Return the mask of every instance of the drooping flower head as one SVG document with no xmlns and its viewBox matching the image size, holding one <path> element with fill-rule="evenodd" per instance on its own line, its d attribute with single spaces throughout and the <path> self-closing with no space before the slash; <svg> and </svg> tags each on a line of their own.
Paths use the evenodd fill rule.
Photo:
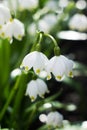
<svg viewBox="0 0 87 130">
<path fill-rule="evenodd" d="M 43 80 L 39 79 L 35 79 L 37 80 L 32 80 L 28 83 L 26 91 L 26 95 L 30 95 L 28 96 L 32 99 L 30 100 L 33 101 L 36 99 L 38 95 L 43 98 L 44 98 L 44 94 L 47 92 L 48 94 L 49 91 L 46 84 Z"/>
<path fill-rule="evenodd" d="M 13 19 L 13 20 L 8 22 L 2 26 L 2 29 L 0 33 L 1 37 L 4 38 L 11 39 L 9 40 L 13 39 L 13 37 L 19 40 L 21 40 L 25 33 L 24 26 L 24 24 L 20 21 L 17 19 Z"/>
<path fill-rule="evenodd" d="M 73 15 L 69 22 L 69 26 L 72 30 L 83 31 L 87 31 L 87 16 L 86 16 L 83 14 L 77 14 L 79 13 L 75 14 L 74 17 Z"/>
<path fill-rule="evenodd" d="M 51 111 L 48 115 L 42 114 L 41 114 L 39 118 L 41 122 L 43 122 L 47 124 L 48 126 L 56 128 L 57 127 L 61 127 L 63 123 L 63 115 L 56 111 L 52 112 Z"/>
<path fill-rule="evenodd" d="M 7 7 L 1 4 L 0 5 L 0 37 L 5 38 L 11 40 L 13 39 L 13 37 L 17 39 L 17 40 L 21 40 L 25 33 L 24 24 L 20 21 L 19 20 L 14 18 L 14 20 L 11 16 L 10 9 Z"/>
<path fill-rule="evenodd" d="M 24 67 L 25 71 L 27 71 L 31 69 L 33 67 L 35 73 L 38 75 L 40 74 L 40 72 L 44 70 L 46 65 L 48 61 L 47 57 L 42 53 L 37 51 L 33 51 L 35 52 L 32 52 L 25 56 L 22 62 L 21 68 L 22 67 Z"/>
<path fill-rule="evenodd" d="M 51 58 L 48 62 L 47 66 L 46 67 L 47 71 L 51 73 L 55 76 L 56 80 L 61 81 L 65 75 L 70 76 L 68 77 L 73 77 L 72 68 L 73 70 L 73 62 L 74 61 L 70 60 L 64 56 L 62 55 L 58 56 L 55 56 Z"/>
<path fill-rule="evenodd" d="M 13 35 L 16 39 L 21 40 L 25 33 L 24 26 L 24 24 L 20 21 L 18 19 L 14 19 L 12 24 L 13 26 Z"/>
<path fill-rule="evenodd" d="M 63 117 L 59 112 L 55 111 L 56 112 L 50 112 L 47 116 L 47 121 L 46 122 L 48 126 L 52 126 L 51 125 L 54 127 L 61 127 L 62 125 Z"/>
</svg>

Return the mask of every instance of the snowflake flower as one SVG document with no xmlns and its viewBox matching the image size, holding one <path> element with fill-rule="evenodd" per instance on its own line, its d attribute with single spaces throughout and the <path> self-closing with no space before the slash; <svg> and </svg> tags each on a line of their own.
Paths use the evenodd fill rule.
<svg viewBox="0 0 87 130">
<path fill-rule="evenodd" d="M 8 22 L 2 26 L 2 28 L 0 32 L 0 36 L 3 38 L 7 38 L 11 40 L 13 37 L 13 35 L 16 39 L 21 40 L 25 33 L 24 27 L 23 23 L 16 19 L 12 19 L 14 20 Z"/>
<path fill-rule="evenodd" d="M 32 80 L 28 83 L 26 93 L 26 95 L 29 95 L 31 99 L 31 101 L 34 101 L 37 97 L 38 95 L 43 98 L 44 98 L 44 94 L 47 92 L 48 94 L 49 91 L 46 84 L 43 80 L 39 79 L 35 79 L 37 80 Z"/>
<path fill-rule="evenodd" d="M 48 115 L 42 114 L 39 116 L 40 121 L 45 123 L 50 127 L 55 127 L 53 128 L 57 127 L 61 127 L 63 123 L 63 115 L 56 111 L 52 112 L 51 111 Z"/>
<path fill-rule="evenodd" d="M 27 71 L 31 69 L 33 66 L 34 71 L 38 76 L 42 70 L 43 71 L 45 68 L 46 64 L 48 61 L 47 57 L 42 53 L 37 51 L 33 51 L 35 52 L 32 52 L 25 56 L 22 62 L 21 68 L 24 67 L 25 71 Z"/>
<path fill-rule="evenodd" d="M 6 38 L 10 40 L 12 39 L 13 32 L 12 29 L 12 22 L 8 21 L 10 22 L 7 22 L 7 23 L 3 25 L 1 30 L 0 35 L 2 38 Z"/>
<path fill-rule="evenodd" d="M 59 56 L 55 56 L 51 58 L 48 62 L 47 67 L 46 65 L 46 70 L 51 73 L 55 76 L 56 80 L 61 81 L 63 79 L 64 75 L 66 75 L 70 77 L 73 77 L 72 68 L 73 70 L 73 61 L 66 58 L 65 56 L 61 55 Z"/>
<path fill-rule="evenodd" d="M 47 121 L 46 122 L 48 126 L 52 126 L 51 125 L 54 127 L 58 127 L 62 126 L 63 116 L 58 112 L 50 112 L 47 116 Z"/>
<path fill-rule="evenodd" d="M 13 35 L 16 39 L 21 40 L 24 35 L 25 31 L 24 33 L 24 24 L 17 19 L 14 19 L 12 25 L 13 23 Z"/>
<path fill-rule="evenodd" d="M 83 14 L 77 14 L 79 13 L 76 14 L 71 18 L 69 22 L 69 26 L 72 30 L 85 31 L 87 30 L 87 17 Z"/>
</svg>

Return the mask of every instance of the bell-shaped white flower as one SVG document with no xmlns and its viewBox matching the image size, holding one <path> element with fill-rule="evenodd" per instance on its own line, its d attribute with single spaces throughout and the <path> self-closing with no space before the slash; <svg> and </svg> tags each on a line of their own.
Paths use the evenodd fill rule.
<svg viewBox="0 0 87 130">
<path fill-rule="evenodd" d="M 59 112 L 55 111 L 56 112 L 50 112 L 47 116 L 47 121 L 46 122 L 48 126 L 59 127 L 61 127 L 63 122 L 63 117 Z"/>
<path fill-rule="evenodd" d="M 22 67 L 26 68 L 25 69 L 25 71 L 27 71 L 31 69 L 33 67 L 35 73 L 39 75 L 41 71 L 43 71 L 44 70 L 46 65 L 48 61 L 47 57 L 42 53 L 37 51 L 33 51 L 35 52 L 32 52 L 25 56 L 22 62 L 21 68 Z"/>
<path fill-rule="evenodd" d="M 73 61 L 66 58 L 65 56 L 61 55 L 59 56 L 55 56 L 49 60 L 47 66 L 46 67 L 47 71 L 51 73 L 55 76 L 56 80 L 61 81 L 65 75 L 72 77 L 73 77 L 72 71 L 73 67 Z"/>
<path fill-rule="evenodd" d="M 35 80 L 33 80 L 29 82 L 27 86 L 26 93 L 27 96 L 28 94 L 31 99 L 31 101 L 33 101 L 37 98 L 38 92 L 37 84 L 36 84 Z"/>
<path fill-rule="evenodd" d="M 7 23 L 3 25 L 1 30 L 0 35 L 2 38 L 6 38 L 10 40 L 11 40 L 13 35 L 12 22 L 8 21 L 10 22 L 7 22 Z"/>
<path fill-rule="evenodd" d="M 1 4 L 0 5 L 0 26 L 2 26 L 2 25 L 10 20 L 11 20 L 11 16 L 9 8 Z"/>
<path fill-rule="evenodd" d="M 32 80 L 28 83 L 26 91 L 26 95 L 30 95 L 28 96 L 32 99 L 30 100 L 33 101 L 36 99 L 38 95 L 43 98 L 44 98 L 44 94 L 47 92 L 48 94 L 49 91 L 46 84 L 43 80 L 39 79 L 35 79 L 37 80 Z"/>
<path fill-rule="evenodd" d="M 25 33 L 24 26 L 24 24 L 20 21 L 18 19 L 14 19 L 12 23 L 13 27 L 13 35 L 16 39 L 21 40 Z"/>
<path fill-rule="evenodd" d="M 61 127 L 63 124 L 63 115 L 56 111 L 52 112 L 51 111 L 48 115 L 42 114 L 39 116 L 40 121 L 47 124 L 49 127 L 55 127 L 53 128 L 57 127 Z"/>
<path fill-rule="evenodd" d="M 83 31 L 87 31 L 87 17 L 83 14 L 77 14 L 79 13 L 75 14 L 74 17 L 73 15 L 69 22 L 69 27 L 73 30 Z"/>
<path fill-rule="evenodd" d="M 16 19 L 12 19 L 14 20 L 10 21 L 3 25 L 1 30 L 0 31 L 0 36 L 3 38 L 8 38 L 10 40 L 14 37 L 19 40 L 21 40 L 24 35 L 25 31 L 24 32 L 24 27 L 23 23 Z"/>
<path fill-rule="evenodd" d="M 46 92 L 49 93 L 49 91 L 46 84 L 43 80 L 39 79 L 36 80 L 36 81 L 38 85 L 38 95 L 43 98 L 44 98 L 44 95 Z"/>
</svg>

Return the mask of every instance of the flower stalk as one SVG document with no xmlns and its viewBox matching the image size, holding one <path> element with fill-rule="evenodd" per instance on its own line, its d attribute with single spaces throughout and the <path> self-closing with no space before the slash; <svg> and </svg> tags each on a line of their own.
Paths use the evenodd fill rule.
<svg viewBox="0 0 87 130">
<path fill-rule="evenodd" d="M 41 43 L 43 38 L 43 32 L 37 32 L 37 39 L 35 43 L 33 45 L 31 49 L 31 53 L 33 51 L 40 51 L 41 47 Z"/>
<path fill-rule="evenodd" d="M 44 33 L 44 37 L 45 36 L 51 39 L 54 45 L 54 54 L 57 56 L 61 55 L 60 54 L 60 47 L 59 47 L 57 42 L 53 36 L 49 34 Z"/>
<path fill-rule="evenodd" d="M 9 97 L 8 98 L 8 99 L 3 108 L 1 112 L 0 113 L 0 122 L 2 120 L 5 113 L 7 109 L 13 98 L 17 89 L 18 89 L 18 87 L 21 81 L 22 76 L 23 75 L 19 76 L 11 92 Z"/>
</svg>

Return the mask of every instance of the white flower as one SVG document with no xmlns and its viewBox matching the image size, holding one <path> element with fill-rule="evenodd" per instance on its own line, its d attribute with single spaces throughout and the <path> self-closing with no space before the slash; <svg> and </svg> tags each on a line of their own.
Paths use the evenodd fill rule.
<svg viewBox="0 0 87 130">
<path fill-rule="evenodd" d="M 46 84 L 43 80 L 39 79 L 35 79 L 37 80 L 32 80 L 28 83 L 26 93 L 26 95 L 29 95 L 31 99 L 31 101 L 34 101 L 37 97 L 38 95 L 43 98 L 44 98 L 44 94 L 47 92 L 48 94 L 49 91 Z"/>
<path fill-rule="evenodd" d="M 7 38 L 11 40 L 13 37 L 13 35 L 16 39 L 21 40 L 24 35 L 25 31 L 24 32 L 24 27 L 23 23 L 16 19 L 12 19 L 14 20 L 8 22 L 2 26 L 2 28 L 0 32 L 1 37 L 3 38 Z"/>
<path fill-rule="evenodd" d="M 38 90 L 36 82 L 33 80 L 29 82 L 27 86 L 26 95 L 29 95 L 31 99 L 31 101 L 33 101 L 37 98 L 38 92 Z"/>
<path fill-rule="evenodd" d="M 69 0 L 59 0 L 59 3 L 58 1 L 59 6 L 63 8 L 67 6 L 69 4 Z"/>
<path fill-rule="evenodd" d="M 16 39 L 21 40 L 25 33 L 24 28 L 24 24 L 20 21 L 18 19 L 14 19 L 12 24 L 13 26 L 13 35 Z"/>
<path fill-rule="evenodd" d="M 20 9 L 29 9 L 36 8 L 38 5 L 38 0 L 18 0 Z"/>
<path fill-rule="evenodd" d="M 9 8 L 1 4 L 0 5 L 0 27 L 5 23 L 9 21 L 10 19 L 11 21 L 11 16 Z"/>
<path fill-rule="evenodd" d="M 76 14 L 70 19 L 69 23 L 69 27 L 74 30 L 82 31 L 86 31 L 87 29 L 87 17 L 85 15 L 81 14 Z"/>
<path fill-rule="evenodd" d="M 2 38 L 8 38 L 10 41 L 12 39 L 13 33 L 12 26 L 12 22 L 8 21 L 10 22 L 8 22 L 2 26 L 2 28 L 0 34 Z"/>
<path fill-rule="evenodd" d="M 42 53 L 37 51 L 33 51 L 35 52 L 32 52 L 25 56 L 22 63 L 21 67 L 24 67 L 26 72 L 27 71 L 29 70 L 33 67 L 35 73 L 39 75 L 41 71 L 43 71 L 44 70 L 46 65 L 48 61 L 47 57 Z"/>
<path fill-rule="evenodd" d="M 51 14 L 49 14 L 45 16 L 44 15 L 43 19 L 39 20 L 38 26 L 39 30 L 41 30 L 48 33 L 53 27 L 56 23 L 56 16 Z"/>
<path fill-rule="evenodd" d="M 44 70 L 39 73 L 39 77 L 43 79 L 47 77 L 47 72 Z"/>
<path fill-rule="evenodd" d="M 47 125 L 51 126 L 52 125 L 54 127 L 61 127 L 62 126 L 63 116 L 58 112 L 50 112 L 47 116 L 47 122 L 46 120 Z"/>
<path fill-rule="evenodd" d="M 63 123 L 63 118 L 62 114 L 58 113 L 60 112 L 55 111 L 54 112 L 50 112 L 48 115 L 42 114 L 39 116 L 40 121 L 46 123 L 47 125 L 55 128 L 56 127 L 61 127 Z"/>
<path fill-rule="evenodd" d="M 61 81 L 63 79 L 64 75 L 66 75 L 72 77 L 73 77 L 72 71 L 73 67 L 73 61 L 66 58 L 65 56 L 61 55 L 59 56 L 55 56 L 49 60 L 47 66 L 46 67 L 47 71 L 51 73 L 55 76 L 56 80 Z"/>
<path fill-rule="evenodd" d="M 14 11 L 15 14 L 18 8 L 18 0 L 10 0 L 10 3 L 9 0 L 3 0 L 2 3 L 2 4 L 6 6 L 12 11 Z"/>
</svg>

